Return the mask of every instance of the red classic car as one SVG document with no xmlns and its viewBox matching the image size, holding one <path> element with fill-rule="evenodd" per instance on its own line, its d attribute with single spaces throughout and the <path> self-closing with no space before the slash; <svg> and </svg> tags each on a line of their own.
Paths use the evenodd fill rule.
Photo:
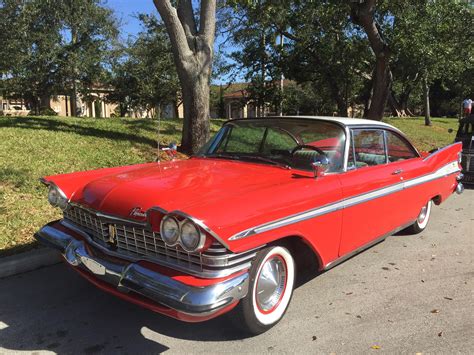
<svg viewBox="0 0 474 355">
<path fill-rule="evenodd" d="M 230 311 L 234 312 L 239 325 L 250 333 L 258 334 L 273 326 L 282 318 L 289 304 L 297 276 L 314 261 L 320 271 L 330 268 L 402 229 L 417 233 L 426 228 L 433 203 L 439 205 L 454 192 L 462 193 L 463 187 L 459 180 L 461 143 L 456 143 L 430 154 L 420 154 L 399 130 L 387 124 L 368 120 L 319 117 L 274 117 L 228 121 L 198 154 L 186 160 L 152 163 L 51 176 L 41 179 L 49 188 L 49 202 L 63 210 L 64 218 L 46 225 L 35 234 L 38 240 L 61 251 L 66 262 L 96 286 L 126 300 L 178 319 L 191 322 L 203 321 Z"/>
</svg>

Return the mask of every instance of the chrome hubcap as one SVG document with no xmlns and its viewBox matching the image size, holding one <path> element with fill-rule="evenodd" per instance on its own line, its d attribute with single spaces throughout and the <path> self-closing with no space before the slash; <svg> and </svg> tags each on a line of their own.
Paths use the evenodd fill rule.
<svg viewBox="0 0 474 355">
<path fill-rule="evenodd" d="M 418 222 L 419 224 L 423 223 L 427 215 L 427 212 L 428 208 L 429 207 L 425 206 L 421 209 L 419 216 L 418 217 Z"/>
<path fill-rule="evenodd" d="M 277 306 L 284 293 L 287 279 L 287 270 L 285 262 L 282 257 L 276 255 L 266 260 L 266 261 L 261 270 L 257 280 L 256 291 L 256 301 L 259 309 L 264 312 L 270 312 Z"/>
</svg>

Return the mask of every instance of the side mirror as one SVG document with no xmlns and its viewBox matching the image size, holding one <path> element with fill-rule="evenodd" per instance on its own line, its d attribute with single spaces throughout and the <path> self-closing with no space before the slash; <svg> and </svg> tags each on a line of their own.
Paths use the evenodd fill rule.
<svg viewBox="0 0 474 355">
<path fill-rule="evenodd" d="M 177 151 L 177 143 L 174 141 L 173 141 L 169 144 L 168 148 L 173 151 Z"/>
<path fill-rule="evenodd" d="M 166 152 L 166 153 L 173 161 L 177 154 L 177 146 L 176 142 L 172 141 L 166 148 L 161 148 L 162 151 Z"/>
<path fill-rule="evenodd" d="M 449 128 L 448 131 L 448 133 L 452 133 L 455 131 L 451 128 Z"/>
<path fill-rule="evenodd" d="M 329 169 L 330 162 L 328 158 L 325 156 L 319 156 L 311 163 L 315 179 L 319 178 L 325 175 Z"/>
</svg>

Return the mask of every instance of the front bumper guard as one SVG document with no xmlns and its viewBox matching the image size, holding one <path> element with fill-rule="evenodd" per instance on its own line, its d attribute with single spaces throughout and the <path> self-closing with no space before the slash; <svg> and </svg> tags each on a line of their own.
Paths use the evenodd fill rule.
<svg viewBox="0 0 474 355">
<path fill-rule="evenodd" d="M 248 272 L 208 286 L 201 287 L 191 286 L 180 282 L 170 277 L 144 267 L 136 263 L 131 263 L 127 261 L 119 262 L 115 259 L 113 261 L 98 257 L 89 252 L 85 242 L 77 239 L 62 230 L 58 229 L 51 225 L 46 225 L 35 234 L 36 239 L 50 247 L 57 249 L 63 254 L 64 258 L 70 265 L 84 269 L 91 273 L 98 279 L 114 286 L 121 292 L 127 293 L 133 291 L 153 301 L 182 313 L 194 316 L 208 316 L 234 303 L 247 295 L 249 286 L 249 276 Z"/>
</svg>

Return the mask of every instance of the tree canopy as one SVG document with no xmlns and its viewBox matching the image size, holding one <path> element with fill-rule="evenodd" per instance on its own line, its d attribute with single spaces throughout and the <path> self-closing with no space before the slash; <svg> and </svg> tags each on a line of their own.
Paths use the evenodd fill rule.
<svg viewBox="0 0 474 355">
<path fill-rule="evenodd" d="M 223 88 L 209 88 L 213 80 L 234 82 L 240 80 L 245 82 L 245 100 L 254 102 L 258 114 L 311 114 L 349 116 L 365 116 L 372 119 L 379 119 L 388 114 L 401 116 L 425 114 L 427 125 L 431 113 L 438 115 L 457 115 L 462 98 L 473 97 L 474 67 L 474 9 L 467 1 L 449 0 L 372 0 L 350 1 L 250 0 L 154 1 L 158 14 L 139 14 L 143 29 L 135 36 L 124 40 L 119 35 L 119 24 L 105 0 L 0 0 L 0 67 L 2 95 L 18 96 L 31 104 L 34 112 L 48 111 L 49 98 L 60 93 L 70 96 L 74 114 L 79 113 L 76 104 L 78 95 L 87 98 L 94 85 L 102 85 L 111 89 L 107 99 L 119 105 L 118 115 L 126 115 L 136 111 L 159 115 L 162 104 L 184 104 L 184 125 L 182 146 L 185 151 L 194 152 L 208 139 L 211 104 L 220 115 L 224 115 Z M 230 51 L 221 51 L 222 44 L 230 44 Z M 219 46 L 214 45 L 216 25 Z M 232 70 L 222 78 L 223 68 Z"/>
<path fill-rule="evenodd" d="M 124 45 L 116 49 L 111 71 L 110 85 L 115 89 L 109 94 L 108 99 L 113 102 L 119 104 L 120 116 L 124 116 L 132 111 L 146 112 L 147 116 L 151 116 L 153 110 L 155 115 L 159 115 L 163 104 L 174 102 L 176 107 L 178 98 L 179 84 L 172 56 L 170 43 L 163 24 L 153 15 L 141 14 L 139 18 L 143 27 L 142 31 L 134 38 Z"/>
<path fill-rule="evenodd" d="M 2 19 L 0 27 L 0 39 L 5 46 L 0 53 L 0 68 L 4 90 L 21 97 L 32 103 L 36 111 L 49 109 L 49 97 L 58 93 L 69 93 L 75 96 L 78 90 L 87 96 L 87 91 L 94 84 L 102 81 L 111 45 L 118 35 L 117 24 L 111 9 L 105 7 L 101 0 L 51 0 L 47 1 L 35 0 L 18 1 L 14 0 L 1 0 L 0 15 Z"/>
<path fill-rule="evenodd" d="M 317 2 L 287 1 L 277 2 L 263 0 L 257 1 L 236 0 L 229 2 L 233 9 L 228 15 L 228 30 L 237 48 L 231 57 L 238 63 L 233 67 L 258 90 L 250 91 L 253 101 L 272 103 L 274 96 L 282 98 L 286 95 L 275 90 L 275 85 L 281 74 L 299 84 L 311 85 L 317 90 L 317 96 L 311 99 L 317 104 L 323 98 L 323 106 L 318 107 L 320 113 L 330 114 L 334 112 L 346 117 L 349 108 L 356 106 L 365 108 L 364 115 L 374 119 L 382 119 L 387 99 L 393 114 L 400 116 L 422 111 L 423 100 L 427 100 L 424 77 L 429 87 L 435 84 L 454 89 L 456 82 L 465 82 L 464 95 L 472 95 L 472 81 L 463 79 L 472 72 L 473 34 L 473 12 L 467 3 L 451 0 L 424 0 L 343 2 L 332 0 Z M 459 103 L 462 97 L 458 87 L 456 97 Z M 285 39 L 284 45 L 279 45 L 281 36 Z"/>
</svg>

